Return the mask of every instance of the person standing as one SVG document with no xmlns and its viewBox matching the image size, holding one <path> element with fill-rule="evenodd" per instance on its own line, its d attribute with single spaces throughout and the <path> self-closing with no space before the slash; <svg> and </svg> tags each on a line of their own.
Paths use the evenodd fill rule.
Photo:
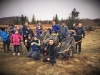
<svg viewBox="0 0 100 75">
<path fill-rule="evenodd" d="M 60 28 L 59 36 L 59 40 L 60 42 L 65 38 L 67 37 L 68 33 L 68 29 L 67 24 L 66 26 L 64 22 L 62 22 Z"/>
<path fill-rule="evenodd" d="M 3 46 L 4 52 L 9 51 L 9 42 L 8 44 L 9 37 L 7 33 L 6 32 L 5 28 L 2 28 L 0 31 L 1 37 L 3 44 Z M 7 45 L 7 49 L 6 47 Z"/>
<path fill-rule="evenodd" d="M 57 24 L 56 23 L 53 19 L 52 24 L 52 31 L 55 31 L 58 35 L 60 28 L 61 27 Z"/>
<path fill-rule="evenodd" d="M 14 52 L 13 54 L 14 56 L 17 52 L 19 57 L 20 55 L 20 51 L 19 50 L 20 44 L 23 39 L 21 35 L 17 32 L 19 31 L 17 29 L 13 35 L 12 33 L 12 37 L 11 35 L 10 40 L 14 47 Z"/>
<path fill-rule="evenodd" d="M 20 26 L 16 26 L 16 30 L 17 29 L 19 34 L 23 37 L 23 33 L 22 30 Z M 23 51 L 22 42 L 20 44 L 20 51 Z"/>
<path fill-rule="evenodd" d="M 79 55 L 81 52 L 81 48 L 82 38 L 85 38 L 85 32 L 83 28 L 82 23 L 79 23 L 77 27 L 76 24 L 73 24 L 73 28 L 76 32 L 75 42 L 79 42 L 76 44 L 76 52 L 78 48 L 78 53 Z M 78 47 L 78 46 L 79 46 L 80 47 Z"/>
<path fill-rule="evenodd" d="M 23 41 L 25 45 L 25 43 L 26 34 L 27 32 L 28 22 L 25 22 L 25 26 L 24 24 L 22 28 L 23 36 Z"/>
</svg>

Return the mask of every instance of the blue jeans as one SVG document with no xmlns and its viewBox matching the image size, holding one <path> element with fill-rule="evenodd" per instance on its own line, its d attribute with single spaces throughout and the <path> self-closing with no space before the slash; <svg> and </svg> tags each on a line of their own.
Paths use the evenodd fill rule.
<svg viewBox="0 0 100 75">
<path fill-rule="evenodd" d="M 31 52 L 27 53 L 27 57 L 28 57 L 38 60 L 40 59 L 40 53 L 37 51 L 29 51 Z"/>
</svg>

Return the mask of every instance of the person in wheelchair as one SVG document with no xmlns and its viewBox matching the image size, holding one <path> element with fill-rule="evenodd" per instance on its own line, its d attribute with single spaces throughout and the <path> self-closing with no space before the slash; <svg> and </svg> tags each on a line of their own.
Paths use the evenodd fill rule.
<svg viewBox="0 0 100 75">
<path fill-rule="evenodd" d="M 72 37 L 72 32 L 68 32 L 68 37 L 62 40 L 62 41 L 61 45 L 59 49 L 59 53 L 65 58 L 71 57 L 70 56 L 71 52 L 72 53 L 72 57 L 74 57 L 75 49 L 75 43 L 74 45 L 75 41 L 75 40 L 73 36 Z"/>
</svg>

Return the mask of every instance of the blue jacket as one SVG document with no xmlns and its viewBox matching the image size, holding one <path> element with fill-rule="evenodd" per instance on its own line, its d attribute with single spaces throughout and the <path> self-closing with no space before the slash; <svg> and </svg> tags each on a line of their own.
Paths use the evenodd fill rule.
<svg viewBox="0 0 100 75">
<path fill-rule="evenodd" d="M 26 34 L 27 28 L 27 26 L 23 25 L 22 29 L 23 35 Z"/>
<path fill-rule="evenodd" d="M 40 29 L 36 28 L 36 32 L 38 35 L 42 34 L 42 29 Z"/>
<path fill-rule="evenodd" d="M 21 36 L 23 36 L 23 34 L 22 30 L 20 30 L 18 31 Z"/>
<path fill-rule="evenodd" d="M 55 31 L 56 33 L 60 30 L 60 26 L 57 24 L 56 24 L 52 26 L 52 31 Z"/>
<path fill-rule="evenodd" d="M 61 25 L 60 28 L 60 34 L 59 32 L 60 36 L 61 36 L 66 38 L 68 34 L 68 27 L 66 26 L 62 27 Z"/>
<path fill-rule="evenodd" d="M 33 40 L 32 43 L 33 41 L 34 45 L 32 45 L 32 51 L 39 51 L 39 45 L 40 47 L 39 42 L 39 40 Z"/>
<path fill-rule="evenodd" d="M 1 34 L 2 30 L 0 28 L 0 36 L 1 38 Z"/>
<path fill-rule="evenodd" d="M 2 31 L 1 34 L 2 41 L 7 41 L 9 38 L 6 32 L 4 31 Z"/>
</svg>

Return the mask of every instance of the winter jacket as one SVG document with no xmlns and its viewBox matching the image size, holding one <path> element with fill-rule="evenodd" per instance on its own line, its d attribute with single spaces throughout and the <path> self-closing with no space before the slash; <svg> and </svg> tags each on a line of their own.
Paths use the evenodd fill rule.
<svg viewBox="0 0 100 75">
<path fill-rule="evenodd" d="M 25 25 L 23 25 L 22 29 L 23 35 L 25 35 L 27 30 L 27 26 Z"/>
<path fill-rule="evenodd" d="M 27 32 L 28 36 L 30 34 L 33 38 L 34 34 L 33 31 L 31 29 L 27 30 L 28 34 Z"/>
<path fill-rule="evenodd" d="M 39 35 L 42 34 L 42 29 L 40 29 L 36 28 L 36 31 L 37 35 L 41 36 Z"/>
<path fill-rule="evenodd" d="M 23 39 L 21 35 L 19 34 L 12 34 L 12 36 L 10 38 L 11 43 L 14 45 L 20 45 L 20 43 Z"/>
<path fill-rule="evenodd" d="M 13 33 L 14 35 L 14 30 L 15 32 L 16 28 L 12 28 L 8 27 L 7 32 L 8 35 L 9 33 L 9 40 L 12 35 Z"/>
<path fill-rule="evenodd" d="M 66 26 L 62 27 L 61 25 L 60 27 L 60 31 L 59 35 L 65 38 L 67 37 L 68 33 L 68 27 Z"/>
<path fill-rule="evenodd" d="M 57 34 L 59 32 L 60 28 L 61 27 L 57 24 L 56 24 L 52 26 L 52 31 L 56 32 Z"/>
<path fill-rule="evenodd" d="M 75 40 L 78 41 L 85 37 L 85 32 L 83 28 L 84 27 L 78 28 L 74 27 L 75 32 L 76 30 L 76 35 Z"/>
<path fill-rule="evenodd" d="M 40 40 L 34 40 L 31 42 L 35 44 L 32 45 L 32 51 L 39 51 L 40 44 Z"/>
<path fill-rule="evenodd" d="M 56 57 L 57 57 L 58 51 L 58 50 L 55 44 L 51 45 L 48 45 L 47 50 L 46 51 L 48 57 L 49 55 L 51 60 L 52 59 Z"/>
<path fill-rule="evenodd" d="M 1 34 L 2 30 L 0 28 L 0 36 L 1 38 Z"/>
<path fill-rule="evenodd" d="M 1 35 L 2 41 L 6 41 L 10 39 L 9 38 L 8 34 L 4 31 L 0 31 L 1 33 Z"/>
<path fill-rule="evenodd" d="M 17 31 L 19 32 L 18 33 L 22 36 L 23 36 L 23 33 L 21 29 Z"/>
</svg>

